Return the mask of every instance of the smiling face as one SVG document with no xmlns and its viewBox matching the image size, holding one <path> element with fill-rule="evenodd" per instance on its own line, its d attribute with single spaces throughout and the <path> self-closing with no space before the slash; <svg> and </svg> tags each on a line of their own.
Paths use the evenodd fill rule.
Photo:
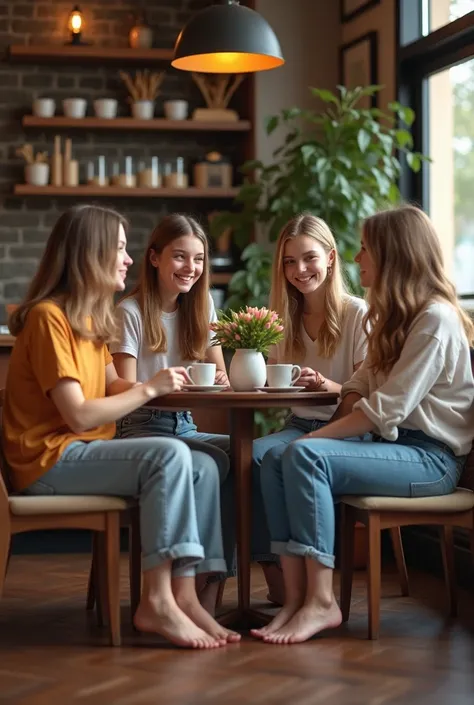
<svg viewBox="0 0 474 705">
<path fill-rule="evenodd" d="M 362 233 L 360 250 L 355 257 L 355 262 L 359 264 L 360 272 L 360 278 L 361 286 L 365 288 L 369 288 L 373 285 L 375 278 L 375 265 L 373 260 L 366 248 L 363 235 Z"/>
<path fill-rule="evenodd" d="M 159 285 L 161 294 L 167 297 L 176 297 L 181 294 L 188 293 L 202 275 L 205 263 L 205 254 L 203 242 L 196 235 L 187 235 L 175 239 L 166 246 L 160 254 L 151 249 L 150 254 L 150 263 L 157 268 L 159 275 Z"/>
<path fill-rule="evenodd" d="M 286 240 L 283 251 L 283 268 L 286 279 L 305 296 L 311 294 L 323 285 L 327 277 L 328 269 L 334 261 L 335 252 L 331 249 L 328 254 L 321 245 L 312 237 L 303 235 Z"/>
<path fill-rule="evenodd" d="M 116 268 L 115 285 L 116 291 L 121 291 L 125 289 L 125 282 L 128 270 L 133 261 L 126 251 L 127 241 L 123 226 L 120 223 L 118 235 L 118 245 L 116 263 Z"/>
</svg>

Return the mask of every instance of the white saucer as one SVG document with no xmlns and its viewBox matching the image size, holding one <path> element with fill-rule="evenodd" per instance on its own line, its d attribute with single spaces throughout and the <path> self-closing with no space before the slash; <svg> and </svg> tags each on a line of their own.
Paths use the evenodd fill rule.
<svg viewBox="0 0 474 705">
<path fill-rule="evenodd" d="M 256 387 L 255 390 L 270 393 L 295 393 L 303 390 L 306 388 L 303 386 L 277 387 L 270 387 Z"/>
<path fill-rule="evenodd" d="M 184 385 L 182 389 L 185 391 L 204 392 L 219 392 L 230 388 L 226 385 L 209 385 L 211 386 L 203 385 Z"/>
</svg>

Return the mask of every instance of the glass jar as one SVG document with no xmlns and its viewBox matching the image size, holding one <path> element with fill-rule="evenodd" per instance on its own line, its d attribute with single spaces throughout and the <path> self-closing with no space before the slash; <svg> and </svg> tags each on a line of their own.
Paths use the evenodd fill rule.
<svg viewBox="0 0 474 705">
<path fill-rule="evenodd" d="M 120 187 L 133 188 L 136 186 L 136 177 L 134 171 L 133 157 L 129 156 L 125 156 L 115 161 L 112 166 L 112 173 L 110 181 L 111 185 Z"/>
<path fill-rule="evenodd" d="M 161 186 L 161 176 L 159 168 L 159 161 L 158 157 L 155 156 L 151 157 L 146 157 L 139 160 L 137 170 L 137 186 L 143 188 L 157 188 Z"/>
<path fill-rule="evenodd" d="M 107 166 L 105 156 L 101 155 L 87 162 L 87 184 L 93 186 L 105 186 L 109 185 L 109 180 L 107 174 Z"/>
<path fill-rule="evenodd" d="M 183 157 L 177 157 L 176 159 L 167 161 L 164 166 L 164 185 L 168 188 L 188 188 L 188 176 L 185 170 L 185 165 Z"/>
</svg>

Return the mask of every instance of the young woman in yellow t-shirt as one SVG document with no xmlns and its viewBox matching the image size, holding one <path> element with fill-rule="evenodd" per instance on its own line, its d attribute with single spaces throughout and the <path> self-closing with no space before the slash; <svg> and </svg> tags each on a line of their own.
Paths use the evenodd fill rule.
<svg viewBox="0 0 474 705">
<path fill-rule="evenodd" d="M 127 271 L 132 262 L 126 250 L 126 222 L 117 212 L 101 207 L 86 205 L 73 207 L 60 217 L 48 240 L 42 260 L 25 299 L 10 318 L 10 330 L 17 337 L 8 369 L 4 411 L 4 449 L 16 490 L 32 494 L 104 494 L 139 497 L 144 576 L 141 601 L 134 619 L 138 630 L 159 633 L 177 645 L 210 649 L 241 637 L 220 626 L 200 604 L 195 592 L 195 573 L 225 572 L 220 528 L 219 475 L 217 465 L 209 454 L 191 450 L 178 439 L 158 437 L 115 440 L 115 421 L 158 396 L 180 390 L 187 379 L 184 367 L 165 368 L 140 385 L 119 378 L 106 345 L 115 335 L 113 292 L 123 290 Z"/>
</svg>

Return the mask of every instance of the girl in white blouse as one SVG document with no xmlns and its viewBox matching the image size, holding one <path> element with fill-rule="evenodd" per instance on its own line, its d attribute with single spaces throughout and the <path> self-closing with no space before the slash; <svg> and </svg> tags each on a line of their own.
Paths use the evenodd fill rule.
<svg viewBox="0 0 474 705">
<path fill-rule="evenodd" d="M 334 547 L 334 501 L 343 494 L 415 497 L 449 494 L 455 489 L 471 447 L 474 430 L 474 388 L 469 347 L 474 337 L 473 322 L 459 307 L 454 288 L 445 275 L 440 244 L 430 219 L 418 208 L 406 206 L 371 216 L 363 224 L 361 248 L 355 260 L 359 263 L 362 285 L 368 289 L 369 310 L 365 321 L 368 333 L 368 356 L 353 377 L 342 388 L 343 400 L 334 421 L 288 445 L 279 463 L 263 462 L 261 472 L 262 491 L 274 552 L 280 555 L 285 585 L 285 604 L 271 624 L 252 633 L 270 643 L 294 643 L 304 641 L 320 631 L 340 625 L 341 614 L 333 593 Z M 342 440 L 370 432 L 374 434 L 372 442 Z"/>
<path fill-rule="evenodd" d="M 285 333 L 285 340 L 270 350 L 268 363 L 298 363 L 303 370 L 296 384 L 304 386 L 307 391 L 326 390 L 339 393 L 343 383 L 349 379 L 366 357 L 366 335 L 363 329 L 363 319 L 368 307 L 364 300 L 348 294 L 343 280 L 334 237 L 327 224 L 321 219 L 311 214 L 300 214 L 289 221 L 280 234 L 274 258 L 270 305 L 282 317 Z M 253 447 L 252 477 L 253 481 L 252 558 L 262 566 L 269 589 L 269 600 L 282 604 L 283 588 L 281 572 L 275 556 L 270 551 L 270 538 L 264 512 L 260 487 L 260 468 L 265 455 L 268 462 L 277 463 L 289 443 L 311 431 L 321 428 L 330 420 L 336 409 L 336 405 L 324 407 L 299 407 L 296 393 L 294 406 L 283 430 L 256 440 Z"/>
</svg>

